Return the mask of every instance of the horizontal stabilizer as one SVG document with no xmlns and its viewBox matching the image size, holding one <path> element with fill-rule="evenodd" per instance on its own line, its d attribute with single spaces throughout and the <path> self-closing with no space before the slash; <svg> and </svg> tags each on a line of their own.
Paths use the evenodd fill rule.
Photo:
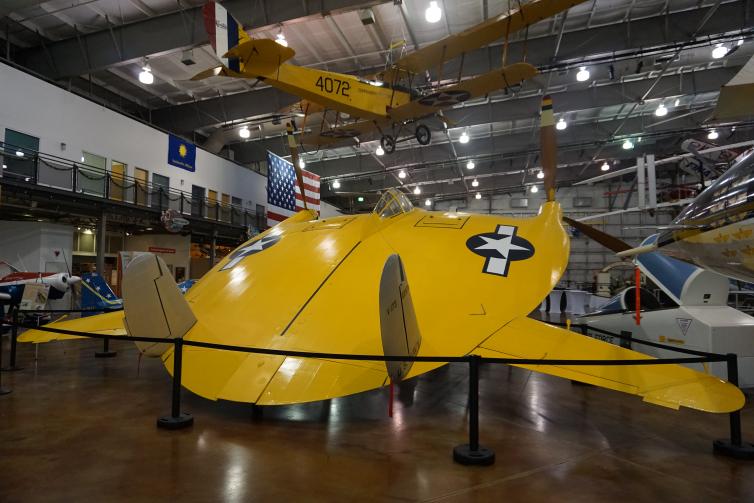
<svg viewBox="0 0 754 503">
<path fill-rule="evenodd" d="M 568 366 L 540 365 L 518 365 L 523 368 L 640 396 L 644 401 L 676 409 L 682 406 L 707 412 L 727 413 L 742 409 L 745 400 L 743 393 L 735 386 L 712 376 L 678 365 L 664 365 L 602 366 L 598 365 Z M 527 318 L 516 318 L 480 345 L 478 354 L 484 357 L 595 360 L 636 360 L 653 358 L 644 354 Z"/>
<path fill-rule="evenodd" d="M 129 263 L 123 278 L 124 322 L 129 336 L 136 337 L 173 338 L 182 337 L 196 322 L 193 312 L 176 284 L 164 260 L 150 252 L 136 257 Z M 159 356 L 171 345 L 163 343 L 135 342 L 141 352 L 149 356 Z"/>
<path fill-rule="evenodd" d="M 229 50 L 223 57 L 231 59 L 236 57 L 241 63 L 241 72 L 245 74 L 254 76 L 266 74 L 274 71 L 284 62 L 294 57 L 296 52 L 291 48 L 283 46 L 272 39 L 250 39 Z"/>
<path fill-rule="evenodd" d="M 126 335 L 123 320 L 123 310 L 81 318 L 71 319 L 64 317 L 52 323 L 45 325 L 46 328 L 50 328 L 107 335 L 114 335 L 119 336 Z M 18 340 L 20 342 L 40 343 L 63 340 L 80 339 L 80 337 L 71 335 L 62 334 L 40 330 L 32 329 L 25 331 L 19 335 Z"/>
</svg>

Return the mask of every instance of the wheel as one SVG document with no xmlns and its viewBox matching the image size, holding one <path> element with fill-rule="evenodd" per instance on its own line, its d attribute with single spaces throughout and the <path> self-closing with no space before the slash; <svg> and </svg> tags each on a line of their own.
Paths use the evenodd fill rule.
<svg viewBox="0 0 754 503">
<path fill-rule="evenodd" d="M 415 134 L 416 139 L 420 145 L 429 145 L 431 138 L 431 133 L 428 127 L 422 124 L 416 127 Z"/>
<path fill-rule="evenodd" d="M 394 138 L 390 135 L 383 135 L 380 141 L 380 144 L 387 154 L 392 154 L 395 150 L 396 143 Z"/>
</svg>

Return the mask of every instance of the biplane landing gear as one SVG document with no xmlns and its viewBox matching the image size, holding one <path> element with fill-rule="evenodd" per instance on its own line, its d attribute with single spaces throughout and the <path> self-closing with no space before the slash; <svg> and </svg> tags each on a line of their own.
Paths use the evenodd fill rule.
<svg viewBox="0 0 754 503">
<path fill-rule="evenodd" d="M 422 124 L 416 127 L 415 132 L 415 137 L 417 141 L 421 145 L 429 145 L 431 138 L 431 133 L 428 127 Z"/>
<path fill-rule="evenodd" d="M 390 135 L 383 135 L 381 138 L 380 143 L 383 149 L 386 153 L 391 154 L 395 151 L 396 145 L 396 141 L 394 137 Z"/>
</svg>

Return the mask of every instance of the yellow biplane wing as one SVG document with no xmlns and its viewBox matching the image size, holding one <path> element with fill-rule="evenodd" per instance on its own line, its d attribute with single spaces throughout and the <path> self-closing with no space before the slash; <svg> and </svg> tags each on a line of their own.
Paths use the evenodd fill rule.
<svg viewBox="0 0 754 503">
<path fill-rule="evenodd" d="M 603 358 L 642 358 L 646 356 L 524 319 L 559 280 L 566 266 L 569 246 L 557 202 L 545 203 L 537 217 L 524 219 L 459 213 L 430 212 L 412 207 L 406 196 L 396 191 L 388 191 L 372 214 L 318 219 L 310 212 L 299 213 L 241 246 L 213 268 L 185 297 L 197 321 L 184 337 L 189 340 L 285 350 L 354 354 L 384 355 L 380 329 L 380 301 L 378 293 L 384 263 L 397 254 L 404 266 L 421 343 L 418 356 L 511 355 L 526 357 Z M 356 393 L 385 385 L 388 377 L 385 364 L 377 361 L 348 361 L 248 354 L 184 346 L 183 385 L 203 397 L 269 405 L 314 401 Z M 741 407 L 744 398 L 736 387 L 698 372 L 677 366 L 604 368 L 535 366 L 535 370 L 635 394 L 651 402 L 673 407 L 684 406 L 725 413 Z M 121 312 L 51 325 L 66 329 L 83 322 L 89 330 L 117 330 Z M 406 376 L 416 376 L 443 364 L 416 362 Z M 172 348 L 161 355 L 167 370 L 172 371 Z M 35 339 L 35 331 L 29 331 L 24 340 Z"/>
<path fill-rule="evenodd" d="M 475 49 L 486 46 L 497 40 L 535 23 L 555 15 L 585 1 L 586 0 L 534 0 L 506 13 L 497 16 L 457 34 L 445 38 L 435 43 L 426 46 L 403 57 L 396 62 L 393 67 L 376 75 L 385 82 L 392 82 L 406 74 L 419 74 L 428 69 L 436 68 L 444 62 L 460 56 Z"/>
</svg>

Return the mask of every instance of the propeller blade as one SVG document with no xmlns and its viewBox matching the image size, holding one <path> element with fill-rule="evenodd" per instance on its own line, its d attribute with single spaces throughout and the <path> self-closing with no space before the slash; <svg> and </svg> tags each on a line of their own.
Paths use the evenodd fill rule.
<svg viewBox="0 0 754 503">
<path fill-rule="evenodd" d="M 301 193 L 304 209 L 308 209 L 305 193 L 305 189 L 303 181 L 303 174 L 299 164 L 298 148 L 297 147 L 294 135 L 294 126 L 292 121 L 286 124 L 288 144 L 291 154 L 291 160 L 293 164 L 297 180 Z"/>
<path fill-rule="evenodd" d="M 540 157 L 544 176 L 544 185 L 547 201 L 555 201 L 555 185 L 557 162 L 557 149 L 554 119 L 552 107 L 552 101 L 551 96 L 547 95 L 542 98 L 541 113 L 540 137 L 541 147 Z"/>
<path fill-rule="evenodd" d="M 590 238 L 616 253 L 619 253 L 628 250 L 632 248 L 629 244 L 615 237 L 597 229 L 589 225 L 564 216 L 562 220 L 569 225 L 577 229 Z"/>
</svg>

